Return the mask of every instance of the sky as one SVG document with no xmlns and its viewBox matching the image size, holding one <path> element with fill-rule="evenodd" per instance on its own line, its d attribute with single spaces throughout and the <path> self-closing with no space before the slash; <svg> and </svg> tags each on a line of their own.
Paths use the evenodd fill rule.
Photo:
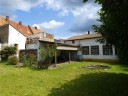
<svg viewBox="0 0 128 96">
<path fill-rule="evenodd" d="M 89 31 L 94 32 L 92 28 L 92 25 L 98 25 L 100 24 L 97 20 L 99 17 L 97 13 L 100 10 L 101 6 L 95 3 L 94 4 L 94 0 L 88 0 L 88 2 L 84 3 L 83 4 L 83 0 L 0 0 L 0 16 L 4 17 L 6 16 L 10 16 L 11 20 L 18 22 L 21 21 L 23 25 L 29 25 L 34 27 L 36 26 L 37 28 L 42 30 L 48 33 L 53 34 L 56 39 L 61 38 L 67 38 L 73 36 L 84 34 L 86 34 L 88 30 Z"/>
</svg>

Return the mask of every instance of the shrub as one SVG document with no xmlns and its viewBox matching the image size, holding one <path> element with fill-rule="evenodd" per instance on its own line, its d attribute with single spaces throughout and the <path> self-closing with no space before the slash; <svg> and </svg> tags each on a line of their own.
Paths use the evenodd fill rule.
<svg viewBox="0 0 128 96">
<path fill-rule="evenodd" d="M 51 45 L 53 46 L 48 46 L 42 49 L 40 49 L 40 59 L 38 63 L 37 68 L 42 69 L 48 69 L 48 65 L 49 67 L 54 56 L 56 49 L 56 45 Z"/>
<path fill-rule="evenodd" d="M 30 54 L 26 57 L 28 57 L 29 66 L 36 65 L 37 63 L 37 59 L 35 55 L 34 54 Z"/>
<path fill-rule="evenodd" d="M 18 58 L 14 55 L 12 55 L 8 57 L 8 63 L 14 65 L 18 64 Z"/>
<path fill-rule="evenodd" d="M 22 62 L 24 66 L 28 66 L 29 67 L 36 64 L 37 63 L 37 59 L 35 55 L 33 54 L 28 54 L 22 53 L 20 57 L 20 61 Z"/>
<path fill-rule="evenodd" d="M 0 51 L 1 59 L 2 61 L 6 61 L 10 55 L 12 55 L 16 54 L 16 47 L 10 46 L 8 46 L 6 47 Z"/>
<path fill-rule="evenodd" d="M 23 58 L 25 54 L 26 53 L 20 53 L 19 56 L 19 62 L 23 63 Z"/>
</svg>

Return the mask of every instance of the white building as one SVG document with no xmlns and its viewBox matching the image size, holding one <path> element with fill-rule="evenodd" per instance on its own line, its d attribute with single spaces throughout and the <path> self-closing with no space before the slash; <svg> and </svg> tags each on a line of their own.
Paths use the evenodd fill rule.
<svg viewBox="0 0 128 96">
<path fill-rule="evenodd" d="M 101 37 L 101 35 L 97 33 L 91 34 L 87 33 L 89 34 L 87 34 L 76 36 L 71 37 L 65 40 L 65 44 L 73 45 L 75 46 L 79 46 L 80 48 L 78 52 L 77 53 L 78 57 L 83 60 L 88 60 L 103 61 L 118 61 L 118 57 L 117 57 L 115 48 L 114 46 L 101 44 L 101 43 L 96 40 Z"/>
<path fill-rule="evenodd" d="M 41 30 L 37 29 L 37 27 L 32 27 L 23 25 L 22 22 L 17 23 L 9 19 L 9 16 L 5 16 L 7 17 L 5 18 L 0 17 L 0 47 L 5 46 L 17 46 L 17 52 L 19 52 L 19 50 L 30 49 L 38 49 L 40 48 L 39 45 L 42 44 L 41 41 L 46 41 L 47 43 L 50 42 L 54 42 L 54 36 L 45 32 Z M 62 47 L 62 45 L 57 47 L 58 49 L 56 50 L 61 50 L 62 53 L 70 53 L 71 50 L 73 55 L 72 56 L 76 56 L 74 54 L 78 53 L 77 54 L 77 58 L 84 60 L 103 60 L 107 61 L 109 60 L 116 61 L 118 60 L 118 56 L 117 58 L 115 47 L 110 45 L 104 45 L 98 42 L 97 43 L 97 39 L 101 37 L 102 36 L 96 33 L 92 34 L 87 33 L 89 34 L 87 34 L 76 36 L 71 37 L 67 39 L 63 42 L 64 41 L 60 39 L 58 42 L 56 39 L 56 43 L 61 43 L 65 46 Z M 80 49 L 78 51 L 78 49 L 74 51 L 73 49 L 74 48 L 67 45 L 70 45 L 76 46 Z M 66 49 L 70 47 L 72 49 Z M 66 45 L 64 45 L 65 43 Z"/>
<path fill-rule="evenodd" d="M 33 39 L 37 38 L 38 39 L 49 41 L 54 41 L 54 39 L 53 35 L 47 33 L 39 29 L 36 28 L 38 27 L 30 27 L 29 25 L 27 26 L 23 25 L 22 22 L 17 22 L 19 23 L 10 20 L 8 15 L 7 17 L 6 15 L 6 18 L 0 17 L 0 48 L 1 46 L 0 50 L 3 46 L 16 46 L 17 48 L 17 55 L 20 49 L 21 50 L 26 49 L 26 45 L 28 40 L 27 40 L 28 38 Z"/>
</svg>

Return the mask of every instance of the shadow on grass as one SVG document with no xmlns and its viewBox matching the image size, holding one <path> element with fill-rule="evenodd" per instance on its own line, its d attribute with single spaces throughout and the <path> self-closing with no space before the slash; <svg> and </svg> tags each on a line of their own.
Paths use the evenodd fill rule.
<svg viewBox="0 0 128 96">
<path fill-rule="evenodd" d="M 124 71 L 128 72 L 128 65 L 119 65 L 123 71 Z"/>
<path fill-rule="evenodd" d="M 124 71 L 128 72 L 128 65 L 124 64 L 116 63 L 109 63 L 109 65 L 112 65 L 117 66 L 115 65 L 119 66 L 122 71 Z"/>
<path fill-rule="evenodd" d="M 50 94 L 47 96 L 128 96 L 128 76 L 127 74 L 123 74 L 109 73 L 103 72 L 105 73 L 93 73 L 79 76 L 79 77 L 73 80 L 68 82 L 68 83 L 63 84 L 60 88 L 54 88 L 52 89 Z"/>
<path fill-rule="evenodd" d="M 119 63 L 106 63 L 106 64 L 114 66 L 119 66 L 120 68 L 120 70 L 128 72 L 128 65 Z"/>
</svg>

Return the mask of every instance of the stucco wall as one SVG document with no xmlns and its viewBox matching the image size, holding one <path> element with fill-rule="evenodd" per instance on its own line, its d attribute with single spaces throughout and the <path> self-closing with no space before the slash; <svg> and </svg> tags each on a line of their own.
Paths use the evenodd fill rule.
<svg viewBox="0 0 128 96">
<path fill-rule="evenodd" d="M 25 49 L 26 37 L 14 28 L 10 25 L 9 26 L 9 32 L 8 45 L 11 45 L 18 44 L 18 50 Z"/>
<path fill-rule="evenodd" d="M 75 40 L 75 42 L 73 44 L 72 41 L 65 41 L 65 44 L 74 45 L 76 46 L 80 45 L 80 41 L 82 40 Z"/>
<path fill-rule="evenodd" d="M 8 42 L 8 35 L 9 25 L 8 24 L 1 27 L 0 28 L 0 42 L 3 44 L 7 44 Z"/>
<path fill-rule="evenodd" d="M 66 44 L 75 45 L 85 46 L 89 46 L 89 55 L 82 55 L 82 53 L 83 52 L 78 51 L 78 55 L 81 55 L 83 56 L 81 56 L 83 60 L 84 59 L 100 59 L 113 60 L 118 60 L 117 56 L 115 54 L 115 49 L 113 45 L 112 49 L 113 47 L 113 55 L 103 55 L 103 44 L 99 44 L 101 43 L 97 42 L 97 38 L 92 38 L 94 39 L 87 39 L 79 40 L 75 40 L 75 41 L 73 44 L 72 41 L 67 41 L 65 42 Z M 99 55 L 91 55 L 91 46 L 95 46 L 93 45 L 98 45 L 99 47 Z"/>
<path fill-rule="evenodd" d="M 38 43 L 33 43 L 35 44 L 28 44 L 26 45 L 26 49 L 38 49 Z"/>
</svg>

